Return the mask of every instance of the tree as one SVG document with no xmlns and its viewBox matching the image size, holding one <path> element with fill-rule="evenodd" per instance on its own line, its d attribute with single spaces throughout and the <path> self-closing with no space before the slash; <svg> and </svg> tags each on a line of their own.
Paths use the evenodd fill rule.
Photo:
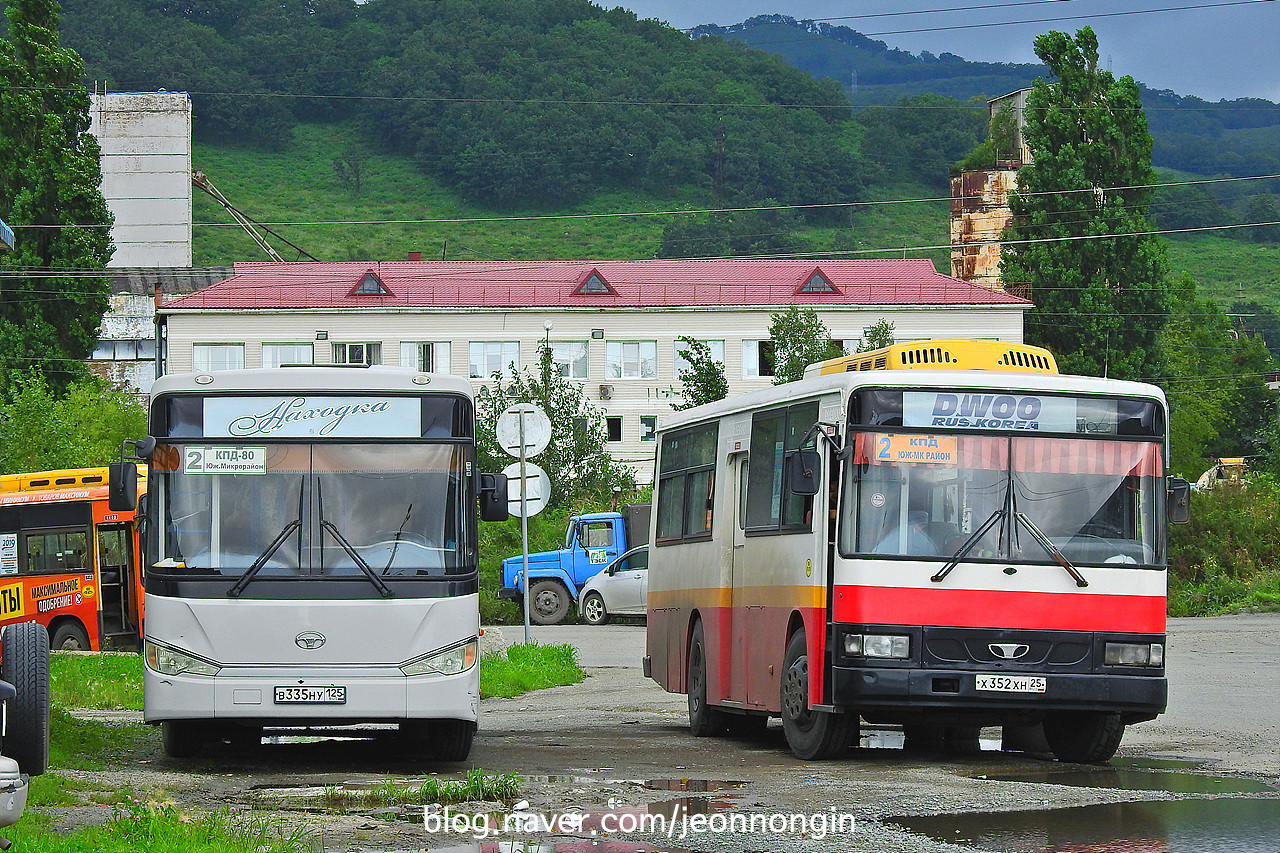
<svg viewBox="0 0 1280 853">
<path fill-rule="evenodd" d="M 1156 176 L 1151 166 L 1152 142 L 1133 78 L 1116 79 L 1098 66 L 1098 44 L 1092 29 L 1085 27 L 1073 39 L 1064 32 L 1050 32 L 1035 39 L 1035 51 L 1057 78 L 1053 84 L 1038 80 L 1028 97 L 1024 135 L 1035 161 L 1019 170 L 1017 192 L 1012 196 L 1013 224 L 1008 230 L 1001 262 L 1006 282 L 1029 283 L 1035 307 L 1027 314 L 1027 340 L 1053 350 L 1064 372 L 1131 378 L 1160 376 L 1162 369 L 1157 339 L 1170 311 L 1162 248 L 1145 219 Z"/>
<path fill-rule="evenodd" d="M 682 384 L 683 402 L 672 406 L 678 411 L 725 398 L 728 394 L 728 384 L 723 363 L 713 357 L 710 347 L 706 342 L 682 335 L 678 340 L 686 346 L 679 351 L 687 364 L 678 371 L 678 377 Z"/>
<path fill-rule="evenodd" d="M 510 405 L 520 402 L 536 402 L 548 415 L 552 424 L 552 436 L 548 448 L 534 460 L 547 473 L 553 487 L 548 507 L 575 506 L 585 503 L 599 503 L 608 497 L 615 486 L 631 491 L 635 486 L 635 470 L 612 459 L 604 448 L 607 437 L 603 413 L 585 399 L 582 383 L 561 376 L 553 367 L 551 350 L 543 344 L 540 348 L 540 376 L 511 366 L 506 374 L 494 372 L 491 384 L 477 391 L 477 460 L 483 471 L 499 471 L 514 460 L 498 445 L 495 432 L 498 417 Z"/>
<path fill-rule="evenodd" d="M 0 410 L 0 471 L 17 472 L 100 466 L 118 460 L 122 441 L 127 438 L 139 438 L 148 434 L 146 409 L 132 393 L 90 376 L 72 383 L 64 395 L 59 396 L 38 372 L 29 371 L 15 376 L 10 385 L 10 399 Z"/>
<path fill-rule="evenodd" d="M 844 354 L 840 343 L 832 339 L 828 330 L 814 310 L 793 305 L 784 312 L 771 315 L 769 331 L 775 348 L 774 384 L 781 384 L 802 379 L 805 367 L 813 363 L 840 356 Z"/>
<path fill-rule="evenodd" d="M 1256 225 L 1248 230 L 1252 241 L 1260 243 L 1280 243 L 1280 211 L 1273 196 L 1269 195 L 1257 195 L 1250 202 L 1246 211 L 1245 218 L 1247 223 L 1268 223 Z"/>
<path fill-rule="evenodd" d="M 867 352 L 891 346 L 895 343 L 894 333 L 895 323 L 882 319 L 864 328 L 857 349 L 858 353 Z"/>
<path fill-rule="evenodd" d="M 34 366 L 56 387 L 64 387 L 84 369 L 78 364 L 90 354 L 109 296 L 106 279 L 91 274 L 104 269 L 112 251 L 109 230 L 113 220 L 100 191 L 99 146 L 89 132 L 89 96 L 83 85 L 84 67 L 76 52 L 59 46 L 59 6 L 54 0 L 8 0 L 9 39 L 0 44 L 0 219 L 15 227 L 17 238 L 13 252 L 0 259 L 0 377 L 1 388 L 15 372 Z"/>
</svg>

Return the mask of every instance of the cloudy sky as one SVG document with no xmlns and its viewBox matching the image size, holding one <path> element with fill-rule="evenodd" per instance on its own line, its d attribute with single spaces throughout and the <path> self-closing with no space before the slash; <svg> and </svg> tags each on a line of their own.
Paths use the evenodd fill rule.
<svg viewBox="0 0 1280 853">
<path fill-rule="evenodd" d="M 1035 62 L 1032 41 L 1037 34 L 1053 29 L 1073 32 L 1087 23 L 1099 34 L 1101 61 L 1117 76 L 1128 74 L 1151 87 L 1209 99 L 1259 97 L 1280 102 L 1280 3 L 1275 0 L 1020 0 L 943 0 L 930 12 L 925 0 L 614 0 L 592 0 L 603 7 L 622 6 L 645 18 L 656 18 L 682 29 L 705 23 L 734 24 L 758 14 L 783 14 L 799 19 L 823 20 L 855 29 L 895 47 L 911 51 L 951 52 L 971 61 Z"/>
</svg>

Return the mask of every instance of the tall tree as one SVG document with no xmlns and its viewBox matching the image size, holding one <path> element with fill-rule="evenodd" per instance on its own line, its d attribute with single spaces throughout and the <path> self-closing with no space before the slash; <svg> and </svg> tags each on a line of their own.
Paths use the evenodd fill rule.
<svg viewBox="0 0 1280 853">
<path fill-rule="evenodd" d="M 1156 176 L 1151 166 L 1152 143 L 1136 84 L 1128 75 L 1118 80 L 1098 65 L 1098 44 L 1094 32 L 1086 26 L 1073 37 L 1061 32 L 1049 32 L 1035 39 L 1035 50 L 1057 79 L 1052 84 L 1039 79 L 1028 97 L 1024 135 L 1035 161 L 1018 172 L 1018 189 L 1012 200 L 1014 223 L 1006 232 L 1007 246 L 1001 260 L 1006 282 L 1030 283 L 1035 308 L 1027 314 L 1027 340 L 1053 350 L 1064 372 L 1131 378 L 1159 376 L 1162 368 L 1157 340 L 1171 310 L 1161 243 L 1150 231 L 1146 216 Z"/>
<path fill-rule="evenodd" d="M 678 411 L 722 399 L 728 395 L 728 384 L 723 363 L 715 358 L 709 345 L 704 341 L 687 336 L 680 336 L 677 340 L 685 346 L 678 351 L 687 363 L 678 370 L 678 377 L 682 384 L 683 402 L 672 406 Z"/>
<path fill-rule="evenodd" d="M 770 336 L 774 344 L 775 359 L 773 384 L 781 384 L 802 379 L 805 368 L 810 364 L 843 355 L 842 345 L 831 338 L 829 331 L 813 309 L 791 305 L 783 312 L 770 315 Z"/>
<path fill-rule="evenodd" d="M 79 362 L 88 356 L 95 342 L 109 293 L 106 279 L 92 274 L 104 269 L 112 250 L 109 229 L 113 220 L 100 191 L 99 145 L 89 132 L 89 96 L 83 85 L 84 66 L 76 52 L 59 45 L 59 5 L 53 0 L 6 0 L 9 39 L 0 44 L 0 218 L 16 228 L 17 239 L 14 251 L 0 259 L 0 385 L 7 386 L 15 372 L 33 366 L 59 389 L 81 372 Z"/>
</svg>

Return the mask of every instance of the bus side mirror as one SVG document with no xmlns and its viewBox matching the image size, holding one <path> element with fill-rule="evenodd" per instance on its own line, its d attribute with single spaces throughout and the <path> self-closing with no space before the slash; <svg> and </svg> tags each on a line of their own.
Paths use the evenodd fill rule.
<svg viewBox="0 0 1280 853">
<path fill-rule="evenodd" d="M 1168 516 L 1170 523 L 1185 524 L 1190 521 L 1190 485 L 1187 480 L 1180 478 L 1170 478 L 1168 485 Z"/>
<path fill-rule="evenodd" d="M 506 521 L 509 516 L 507 498 L 507 477 L 502 474 L 481 473 L 478 499 L 480 519 L 484 521 Z"/>
<path fill-rule="evenodd" d="M 815 495 L 819 492 L 818 479 L 822 459 L 816 449 L 802 449 L 789 452 L 786 457 L 788 469 L 788 484 L 791 492 L 798 495 Z"/>
<path fill-rule="evenodd" d="M 137 466 L 134 462 L 110 463 L 109 473 L 108 507 L 112 512 L 129 511 L 134 511 L 138 505 Z"/>
</svg>

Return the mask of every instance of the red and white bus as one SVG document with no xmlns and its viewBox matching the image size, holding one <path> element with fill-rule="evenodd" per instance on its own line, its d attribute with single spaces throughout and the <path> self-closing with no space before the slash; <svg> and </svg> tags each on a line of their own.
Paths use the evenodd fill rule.
<svg viewBox="0 0 1280 853">
<path fill-rule="evenodd" d="M 86 650 L 139 647 L 143 617 L 143 601 L 138 532 L 133 511 L 110 511 L 108 504 L 108 471 L 107 467 L 50 471 L 0 476 L 0 625 L 35 620 L 49 631 L 53 649 Z M 145 491 L 145 481 L 140 478 L 139 488 Z"/>
<path fill-rule="evenodd" d="M 1035 347 L 987 341 L 926 341 L 812 365 L 802 380 L 672 414 L 660 432 L 650 553 L 646 673 L 669 691 L 688 694 L 691 729 L 696 736 L 753 731 L 779 715 L 792 752 L 805 759 L 837 756 L 856 740 L 861 721 L 902 724 L 908 737 L 960 749 L 976 748 L 979 727 L 1003 725 L 1007 742 L 1038 743 L 1066 761 L 1103 761 L 1115 753 L 1126 725 L 1152 719 L 1165 709 L 1166 526 L 1171 512 L 1186 513 L 1186 482 L 1166 482 L 1168 405 L 1159 387 L 1058 373 L 1051 354 Z"/>
</svg>

